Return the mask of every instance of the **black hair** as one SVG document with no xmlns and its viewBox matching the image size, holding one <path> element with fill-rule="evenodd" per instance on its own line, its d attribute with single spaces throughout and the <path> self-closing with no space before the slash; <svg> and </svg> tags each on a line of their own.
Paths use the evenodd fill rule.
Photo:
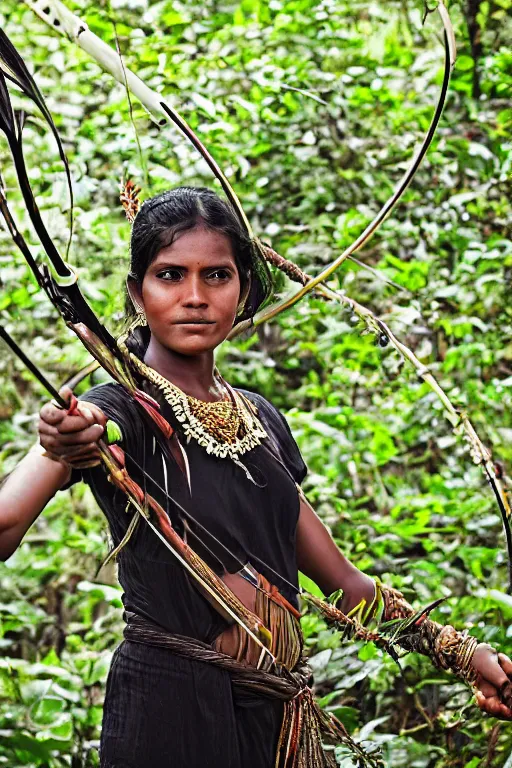
<svg viewBox="0 0 512 768">
<path fill-rule="evenodd" d="M 272 290 L 272 280 L 266 262 L 230 204 L 224 201 L 212 190 L 202 187 L 189 187 L 183 186 L 162 193 L 144 202 L 134 220 L 131 237 L 131 260 L 129 276 L 141 284 L 148 268 L 161 249 L 171 245 L 179 234 L 201 224 L 209 230 L 219 232 L 227 236 L 231 243 L 240 281 L 242 296 L 247 290 L 247 298 L 236 319 L 236 323 L 254 316 L 259 307 L 270 297 Z"/>
</svg>

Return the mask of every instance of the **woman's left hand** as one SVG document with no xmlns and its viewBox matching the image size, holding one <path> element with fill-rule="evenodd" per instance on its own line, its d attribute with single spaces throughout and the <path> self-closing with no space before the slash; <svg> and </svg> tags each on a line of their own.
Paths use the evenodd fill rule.
<svg viewBox="0 0 512 768">
<path fill-rule="evenodd" d="M 503 703 L 499 694 L 504 692 L 508 694 L 507 698 L 511 698 L 512 690 L 512 662 L 505 654 L 499 653 L 488 644 L 483 643 L 478 645 L 473 658 L 472 664 L 477 673 L 475 698 L 480 709 L 487 714 L 503 720 L 512 720 L 512 709 Z"/>
</svg>

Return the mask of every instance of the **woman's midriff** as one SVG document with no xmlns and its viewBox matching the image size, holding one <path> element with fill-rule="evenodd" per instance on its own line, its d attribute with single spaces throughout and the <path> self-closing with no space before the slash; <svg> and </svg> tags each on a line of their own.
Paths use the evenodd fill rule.
<svg viewBox="0 0 512 768">
<path fill-rule="evenodd" d="M 300 626 L 300 612 L 262 574 L 258 574 L 251 568 L 253 575 L 257 578 L 258 588 L 238 574 L 227 574 L 221 577 L 226 585 L 250 611 L 258 617 L 267 630 L 271 639 L 269 649 L 279 663 L 283 664 L 289 669 L 293 669 L 301 657 L 303 646 L 303 638 Z M 219 635 L 213 643 L 214 648 L 249 666 L 257 666 L 261 659 L 262 649 L 261 644 L 252 639 L 239 624 L 235 623 Z"/>
<path fill-rule="evenodd" d="M 214 642 L 214 649 L 250 665 L 256 665 L 259 659 L 261 649 L 258 648 L 254 642 L 247 642 L 247 635 L 238 624 L 234 623 L 221 633 Z M 223 582 L 250 611 L 254 613 L 256 608 L 256 588 L 249 582 L 237 573 L 233 574 L 227 573 L 221 577 Z"/>
</svg>

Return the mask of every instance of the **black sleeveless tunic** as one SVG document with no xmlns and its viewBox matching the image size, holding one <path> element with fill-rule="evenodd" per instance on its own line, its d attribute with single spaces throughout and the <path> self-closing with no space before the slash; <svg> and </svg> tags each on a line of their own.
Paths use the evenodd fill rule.
<svg viewBox="0 0 512 768">
<path fill-rule="evenodd" d="M 240 458 L 257 484 L 248 479 L 244 470 L 229 460 L 210 455 L 194 440 L 179 439 L 186 452 L 190 470 L 190 490 L 186 477 L 174 461 L 167 460 L 133 400 L 118 384 L 110 383 L 93 388 L 81 398 L 97 405 L 121 427 L 128 471 L 166 510 L 175 529 L 183 536 L 183 516 L 155 484 L 140 471 L 141 467 L 219 541 L 216 541 L 191 521 L 187 535 L 189 544 L 214 570 L 236 572 L 248 561 L 297 606 L 298 575 L 294 540 L 300 505 L 295 484 L 302 481 L 307 471 L 284 417 L 260 395 L 243 392 L 257 406 L 259 418 L 270 437 Z M 167 651 L 124 641 L 114 654 L 107 684 L 100 751 L 102 768 L 268 768 L 273 768 L 283 703 L 263 697 L 234 693 L 228 673 L 200 662 L 179 658 Z M 118 556 L 118 577 L 123 589 L 124 608 L 144 616 L 171 632 L 211 643 L 228 625 L 196 588 L 193 579 L 142 519 L 131 539 Z M 126 510 L 126 496 L 107 481 L 103 467 L 73 472 L 70 484 L 80 479 L 86 481 L 107 518 L 114 546 L 122 540 L 134 510 Z M 179 434 L 179 425 L 166 401 L 158 395 L 163 414 Z M 224 544 L 234 555 L 229 555 L 218 542 Z"/>
</svg>

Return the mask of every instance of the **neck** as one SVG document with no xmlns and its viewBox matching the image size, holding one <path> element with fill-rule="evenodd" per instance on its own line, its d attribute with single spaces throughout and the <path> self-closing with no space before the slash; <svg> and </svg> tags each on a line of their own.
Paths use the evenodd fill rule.
<svg viewBox="0 0 512 768">
<path fill-rule="evenodd" d="M 220 398 L 215 394 L 214 363 L 214 354 L 212 350 L 193 356 L 181 355 L 164 347 L 152 336 L 144 358 L 145 363 L 187 394 L 205 401 L 214 401 Z"/>
</svg>

